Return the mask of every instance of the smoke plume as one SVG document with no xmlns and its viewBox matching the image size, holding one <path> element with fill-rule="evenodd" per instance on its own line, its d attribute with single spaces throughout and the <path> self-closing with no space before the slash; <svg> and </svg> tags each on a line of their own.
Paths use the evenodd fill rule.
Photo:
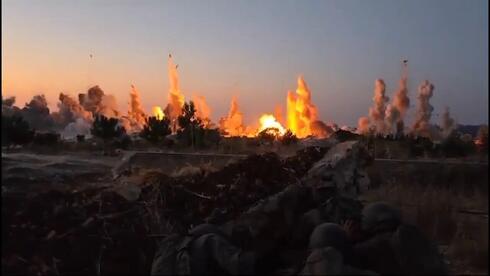
<svg viewBox="0 0 490 276">
<path fill-rule="evenodd" d="M 128 122 L 124 124 L 125 129 L 129 131 L 137 131 L 142 129 L 145 123 L 146 115 L 143 109 L 141 104 L 140 95 L 138 91 L 134 85 L 131 85 L 130 100 L 129 104 L 128 117 Z"/>
<path fill-rule="evenodd" d="M 20 115 L 20 110 L 18 107 L 14 106 L 16 98 L 14 97 L 16 96 L 14 96 L 10 97 L 5 99 L 4 100 L 2 96 L 2 115 L 9 116 L 16 115 Z"/>
<path fill-rule="evenodd" d="M 44 95 L 35 95 L 30 102 L 25 104 L 25 107 L 21 109 L 21 113 L 24 118 L 29 124 L 33 128 L 37 130 L 46 131 L 51 130 L 54 126 L 54 120 L 50 115 L 50 111 L 46 99 Z"/>
<path fill-rule="evenodd" d="M 78 118 L 73 122 L 69 123 L 63 130 L 61 133 L 61 137 L 64 139 L 72 139 L 76 137 L 77 135 L 81 135 L 90 136 L 91 123 L 87 121 L 82 118 Z"/>
<path fill-rule="evenodd" d="M 90 122 L 92 121 L 92 114 L 84 109 L 78 102 L 68 95 L 64 94 L 65 93 L 60 93 L 59 97 L 58 110 L 57 112 L 52 113 L 52 117 L 53 117 L 57 124 L 63 128 L 69 124 L 76 121 L 77 119 L 81 119 Z"/>
<path fill-rule="evenodd" d="M 400 133 L 403 129 L 403 120 L 401 120 L 401 114 L 397 107 L 396 106 L 392 104 L 388 104 L 386 109 L 385 120 L 386 132 L 389 134 L 393 134 L 393 127 L 396 127 L 396 134 L 400 134 Z"/>
<path fill-rule="evenodd" d="M 221 118 L 219 123 L 220 125 L 220 129 L 224 130 L 229 136 L 240 136 L 245 135 L 245 129 L 243 123 L 243 115 L 240 111 L 236 97 L 233 97 L 231 103 L 229 112 L 227 117 Z"/>
<path fill-rule="evenodd" d="M 408 76 L 406 63 L 404 63 L 402 76 L 400 80 L 398 89 L 395 93 L 391 104 L 390 105 L 389 110 L 387 107 L 386 122 L 387 130 L 389 133 L 393 133 L 393 127 L 396 127 L 396 134 L 400 136 L 403 132 L 405 115 L 409 107 L 410 103 L 408 96 L 408 91 L 407 82 Z"/>
<path fill-rule="evenodd" d="M 433 94 L 434 86 L 428 80 L 424 80 L 421 84 L 418 89 L 418 97 L 417 95 L 418 102 L 416 118 L 415 122 L 412 129 L 413 133 L 420 136 L 431 137 L 431 130 L 430 121 L 433 109 L 432 105 L 430 105 L 429 101 Z"/>
<path fill-rule="evenodd" d="M 209 127 L 211 122 L 210 117 L 211 119 L 211 109 L 208 105 L 204 97 L 202 96 L 197 95 L 193 95 L 193 100 L 196 110 L 196 114 L 197 118 L 201 119 L 204 125 L 204 127 Z"/>
<path fill-rule="evenodd" d="M 444 138 L 447 137 L 456 129 L 456 125 L 455 120 L 451 117 L 449 107 L 445 107 L 445 109 L 442 115 L 442 120 L 441 125 L 442 131 L 442 135 Z"/>
<path fill-rule="evenodd" d="M 82 107 L 87 111 L 91 112 L 94 116 L 97 114 L 103 115 L 107 117 L 118 117 L 119 114 L 115 97 L 111 95 L 105 95 L 102 89 L 98 86 L 94 86 L 88 90 L 87 94 L 82 94 L 84 93 L 79 94 L 79 101 Z"/>
<path fill-rule="evenodd" d="M 369 133 L 370 129 L 370 122 L 368 117 L 360 117 L 358 121 L 357 133 L 365 135 Z"/>
<path fill-rule="evenodd" d="M 386 105 L 389 99 L 389 98 L 385 96 L 385 82 L 381 79 L 376 79 L 375 83 L 374 96 L 373 98 L 374 106 L 369 109 L 369 116 L 371 120 L 375 127 L 376 132 L 383 134 L 385 133 L 385 123 L 384 116 L 385 118 Z"/>
<path fill-rule="evenodd" d="M 333 127 L 328 126 L 323 122 L 319 120 L 312 122 L 310 126 L 311 128 L 312 135 L 318 138 L 327 138 L 335 131 L 331 128 Z"/>
</svg>

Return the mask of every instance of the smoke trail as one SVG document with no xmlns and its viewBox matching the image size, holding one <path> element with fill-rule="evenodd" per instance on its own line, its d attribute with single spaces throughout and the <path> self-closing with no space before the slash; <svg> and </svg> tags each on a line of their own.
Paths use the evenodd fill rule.
<svg viewBox="0 0 490 276">
<path fill-rule="evenodd" d="M 417 95 L 418 102 L 417 113 L 415 122 L 412 129 L 413 133 L 420 136 L 430 137 L 430 132 L 431 128 L 430 125 L 430 121 L 433 109 L 432 105 L 430 105 L 429 101 L 433 94 L 434 86 L 428 80 L 424 80 L 421 84 L 418 89 L 418 97 Z"/>
<path fill-rule="evenodd" d="M 451 117 L 449 107 L 445 107 L 445 109 L 442 115 L 442 120 L 441 124 L 442 130 L 442 135 L 444 138 L 447 137 L 455 130 L 456 126 L 455 120 L 452 118 Z"/>
<path fill-rule="evenodd" d="M 384 134 L 385 130 L 385 122 L 384 120 L 386 108 L 386 103 L 388 102 L 389 98 L 385 96 L 385 82 L 381 79 L 376 79 L 375 83 L 374 96 L 373 98 L 374 106 L 369 109 L 369 116 L 372 122 L 375 126 L 376 133 Z"/>
</svg>

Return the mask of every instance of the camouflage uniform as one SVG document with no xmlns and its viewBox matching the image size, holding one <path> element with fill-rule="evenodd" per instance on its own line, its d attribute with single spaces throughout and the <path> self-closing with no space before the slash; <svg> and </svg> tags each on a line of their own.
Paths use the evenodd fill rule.
<svg viewBox="0 0 490 276">
<path fill-rule="evenodd" d="M 431 243 L 416 227 L 410 225 L 402 224 L 402 219 L 400 211 L 386 203 L 382 202 L 377 202 L 369 205 L 363 210 L 362 229 L 365 234 L 366 238 L 354 246 L 354 259 L 358 261 L 357 266 L 363 268 L 372 270 L 382 274 L 394 274 L 415 275 L 420 274 L 443 275 L 448 273 L 442 258 L 435 247 Z"/>
<path fill-rule="evenodd" d="M 378 275 L 373 272 L 359 269 L 347 264 L 345 262 L 349 257 L 351 249 L 351 245 L 348 240 L 347 235 L 339 225 L 332 223 L 323 223 L 315 228 L 315 229 L 311 235 L 309 243 L 309 249 L 311 252 L 306 261 L 303 269 L 299 275 Z"/>
<path fill-rule="evenodd" d="M 253 274 L 255 266 L 255 257 L 254 253 L 246 252 L 232 244 L 226 236 L 215 226 L 208 224 L 203 224 L 189 231 L 189 235 L 181 236 L 173 235 L 167 239 L 163 240 L 156 254 L 152 267 L 151 275 L 169 275 L 224 274 L 236 275 L 243 274 Z"/>
<path fill-rule="evenodd" d="M 361 217 L 362 205 L 360 201 L 348 197 L 340 196 L 332 196 L 326 200 L 318 207 L 310 210 L 302 215 L 297 225 L 294 230 L 293 238 L 296 244 L 305 244 L 313 230 L 322 223 L 329 222 L 340 224 L 344 221 L 348 219 L 356 221 L 360 221 Z"/>
</svg>

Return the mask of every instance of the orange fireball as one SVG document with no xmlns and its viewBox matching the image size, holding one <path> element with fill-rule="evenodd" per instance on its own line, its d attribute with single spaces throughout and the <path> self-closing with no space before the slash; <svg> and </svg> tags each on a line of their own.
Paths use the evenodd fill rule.
<svg viewBox="0 0 490 276">
<path fill-rule="evenodd" d="M 279 133 L 281 136 L 285 134 L 286 130 L 276 119 L 273 115 L 269 114 L 264 114 L 259 118 L 260 126 L 258 132 L 259 133 L 264 130 L 270 128 L 276 129 L 280 132 Z"/>
<path fill-rule="evenodd" d="M 152 109 L 153 116 L 154 115 L 157 119 L 158 120 L 163 120 L 163 119 L 165 116 L 163 111 L 161 107 L 159 106 L 154 106 Z"/>
</svg>

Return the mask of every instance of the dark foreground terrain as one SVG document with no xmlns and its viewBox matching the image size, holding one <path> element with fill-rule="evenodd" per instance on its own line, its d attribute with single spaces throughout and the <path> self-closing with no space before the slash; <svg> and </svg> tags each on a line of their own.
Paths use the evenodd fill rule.
<svg viewBox="0 0 490 276">
<path fill-rule="evenodd" d="M 208 221 L 214 210 L 226 210 L 218 220 L 224 222 L 235 219 L 261 200 L 280 192 L 289 185 L 298 185 L 310 168 L 326 154 L 328 147 L 308 147 L 287 158 L 282 158 L 274 153 L 251 155 L 218 167 L 208 164 L 188 164 L 173 171 L 141 170 L 137 172 L 122 172 L 115 180 L 112 168 L 117 167 L 120 157 L 60 156 L 45 156 L 22 154 L 2 154 L 2 272 L 9 274 L 51 275 L 64 273 L 102 275 L 114 273 L 149 273 L 157 242 L 170 233 L 186 231 L 189 227 Z M 365 203 L 380 200 L 391 202 L 401 208 L 407 220 L 421 228 L 438 246 L 453 274 L 488 274 L 488 199 L 487 195 L 488 181 L 487 166 L 444 165 L 432 167 L 421 164 L 395 164 L 374 161 L 368 168 L 371 188 L 359 198 Z M 292 254 L 284 256 L 278 252 L 284 260 L 294 260 L 278 266 L 276 271 L 300 264 L 304 260 Z"/>
</svg>

